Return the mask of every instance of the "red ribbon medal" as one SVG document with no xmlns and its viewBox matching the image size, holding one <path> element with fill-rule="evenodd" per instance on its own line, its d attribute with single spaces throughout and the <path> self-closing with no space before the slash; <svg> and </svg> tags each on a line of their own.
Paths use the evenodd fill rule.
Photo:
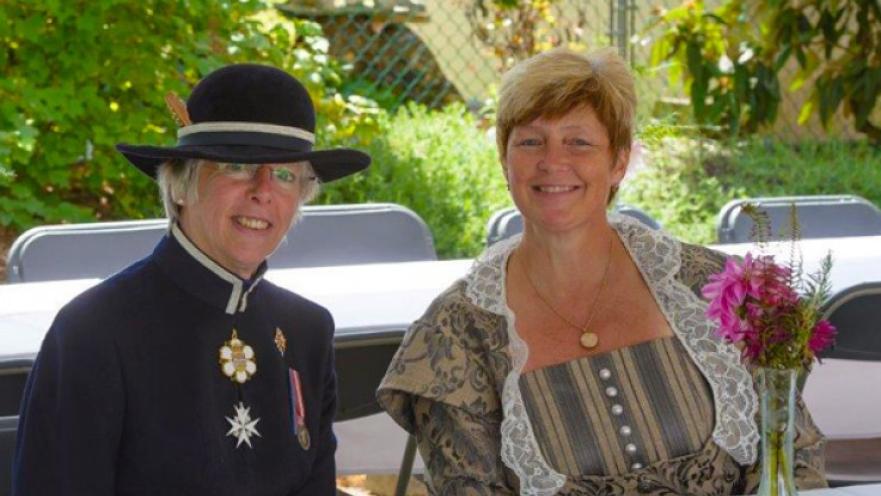
<svg viewBox="0 0 881 496">
<path fill-rule="evenodd" d="M 292 422 L 294 432 L 301 446 L 304 450 L 308 450 L 310 446 L 310 436 L 305 421 L 305 408 L 303 400 L 301 384 L 298 372 L 289 367 L 289 379 Z"/>
</svg>

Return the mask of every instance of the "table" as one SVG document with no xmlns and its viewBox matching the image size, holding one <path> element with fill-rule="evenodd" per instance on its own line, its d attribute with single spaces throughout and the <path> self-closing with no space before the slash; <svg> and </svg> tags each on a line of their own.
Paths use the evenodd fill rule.
<svg viewBox="0 0 881 496">
<path fill-rule="evenodd" d="M 432 299 L 465 273 L 473 262 L 469 260 L 452 260 L 270 270 L 265 277 L 276 284 L 299 293 L 327 307 L 335 317 L 338 340 L 361 339 L 388 332 L 400 335 L 410 322 L 419 317 Z M 881 382 L 881 363 L 830 360 L 815 368 L 806 385 L 805 398 L 818 426 L 831 439 L 852 439 L 867 436 L 881 436 L 881 417 L 865 412 L 881 412 L 881 396 L 874 394 L 859 394 L 860 391 L 874 391 Z M 37 353 L 43 338 L 55 315 L 68 300 L 101 281 L 97 279 L 0 285 L 0 358 L 16 357 L 31 358 Z M 868 237 L 804 240 L 800 242 L 806 273 L 815 270 L 823 256 L 831 249 L 835 260 L 831 276 L 834 292 L 866 281 L 881 281 L 881 236 Z M 750 244 L 711 246 L 726 253 L 740 255 L 756 248 Z M 350 422 L 339 422 L 340 437 L 363 435 L 364 430 Z M 768 243 L 768 252 L 788 257 L 791 244 L 784 242 Z M 399 464 L 402 446 L 392 441 L 381 448 L 390 449 L 389 460 Z M 388 426 L 397 442 L 405 438 L 386 417 L 369 421 Z M 387 465 L 379 452 L 372 454 L 369 461 L 379 469 Z M 355 464 L 363 454 L 340 452 L 340 456 L 351 458 Z M 370 427 L 371 433 L 383 430 Z M 362 469 L 375 471 L 366 465 Z"/>
<path fill-rule="evenodd" d="M 294 269 L 270 269 L 265 276 L 268 280 L 322 304 L 334 315 L 339 335 L 369 333 L 378 328 L 404 326 L 419 316 L 434 297 L 467 272 L 472 260 L 453 260 L 372 264 Z M 33 356 L 37 351 L 44 335 L 59 309 L 71 298 L 101 281 L 97 279 L 85 279 L 0 285 L 0 356 Z M 833 250 L 834 264 L 831 275 L 833 292 L 867 281 L 881 281 L 881 236 L 802 240 L 799 245 L 804 258 L 805 273 L 815 270 L 828 250 Z M 756 248 L 751 243 L 710 246 L 729 254 L 743 255 Z M 768 243 L 768 252 L 788 257 L 791 245 L 787 242 Z"/>
<path fill-rule="evenodd" d="M 798 492 L 800 495 L 809 496 L 877 496 L 881 495 L 881 484 L 871 484 L 867 485 L 859 485 L 844 487 L 814 490 Z"/>
<path fill-rule="evenodd" d="M 267 272 L 265 279 L 296 292 L 327 307 L 335 318 L 338 336 L 357 334 L 368 334 L 383 328 L 405 328 L 422 313 L 434 297 L 467 272 L 472 260 L 455 260 L 373 264 L 313 268 L 275 269 Z M 34 356 L 39 349 L 42 339 L 60 308 L 78 294 L 99 283 L 99 279 L 40 282 L 0 285 L 0 356 Z"/>
</svg>

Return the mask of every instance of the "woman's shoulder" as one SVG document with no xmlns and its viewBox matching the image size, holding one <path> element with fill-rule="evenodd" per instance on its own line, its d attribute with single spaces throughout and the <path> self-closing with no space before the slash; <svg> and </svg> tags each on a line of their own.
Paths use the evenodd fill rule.
<svg viewBox="0 0 881 496">
<path fill-rule="evenodd" d="M 419 396 L 457 406 L 483 404 L 491 409 L 498 407 L 498 400 L 494 398 L 493 377 L 498 376 L 496 368 L 504 368 L 504 350 L 507 344 L 507 336 L 504 318 L 487 311 L 471 302 L 466 293 L 467 281 L 463 279 L 456 282 L 435 299 L 420 318 L 411 325 L 390 365 L 380 389 L 380 397 L 391 391 Z"/>
<path fill-rule="evenodd" d="M 105 333 L 114 333 L 120 328 L 125 327 L 126 321 L 139 316 L 138 311 L 144 311 L 145 302 L 143 296 L 148 290 L 151 279 L 155 279 L 155 268 L 146 260 L 141 260 L 80 293 L 64 305 L 56 316 L 52 327 L 54 332 L 62 332 L 68 337 L 76 339 L 101 340 L 105 338 Z"/>
<path fill-rule="evenodd" d="M 144 290 L 150 269 L 149 264 L 138 263 L 85 290 L 63 305 L 56 315 L 43 340 L 40 353 L 42 363 L 61 359 L 79 366 L 81 362 L 105 360 L 117 354 L 117 341 L 149 312 L 143 308 L 145 304 L 140 297 Z"/>
<path fill-rule="evenodd" d="M 467 277 L 456 281 L 434 299 L 420 318 L 415 321 L 408 331 L 407 336 L 411 341 L 415 335 L 433 335 L 454 340 L 456 345 L 471 352 L 487 348 L 494 348 L 506 344 L 498 342 L 507 337 L 504 317 L 491 311 L 474 301 L 469 294 L 469 285 L 473 283 Z"/>
<path fill-rule="evenodd" d="M 680 242 L 680 265 L 677 277 L 680 281 L 699 295 L 701 289 L 708 281 L 710 275 L 721 272 L 728 257 L 725 253 L 703 246 L 684 242 Z"/>
<path fill-rule="evenodd" d="M 681 265 L 680 263 L 680 269 L 690 270 L 711 269 L 721 270 L 725 265 L 725 261 L 729 259 L 729 255 L 705 246 L 679 241 Z"/>
</svg>

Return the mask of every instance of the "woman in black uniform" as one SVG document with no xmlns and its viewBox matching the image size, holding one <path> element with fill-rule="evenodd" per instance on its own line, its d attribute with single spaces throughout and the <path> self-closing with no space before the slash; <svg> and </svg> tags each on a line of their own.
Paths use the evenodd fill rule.
<svg viewBox="0 0 881 496">
<path fill-rule="evenodd" d="M 195 87 L 187 103 L 179 102 L 176 111 L 182 123 L 176 147 L 117 146 L 131 163 L 158 181 L 169 221 L 169 231 L 152 254 L 77 297 L 61 310 L 44 341 L 24 394 L 14 466 L 14 495 L 294 495 L 333 494 L 335 481 L 333 419 L 336 398 L 332 340 L 334 323 L 327 309 L 263 280 L 267 257 L 276 249 L 296 219 L 298 208 L 315 195 L 319 184 L 365 169 L 371 160 L 362 152 L 344 149 L 313 151 L 315 118 L 313 105 L 303 85 L 282 70 L 260 65 L 232 65 L 213 72 Z"/>
</svg>

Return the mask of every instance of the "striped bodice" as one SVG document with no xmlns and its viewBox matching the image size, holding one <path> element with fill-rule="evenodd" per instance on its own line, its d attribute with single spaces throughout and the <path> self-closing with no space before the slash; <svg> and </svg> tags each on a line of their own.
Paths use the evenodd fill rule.
<svg viewBox="0 0 881 496">
<path fill-rule="evenodd" d="M 634 471 L 659 461 L 668 460 L 702 450 L 712 435 L 714 422 L 712 393 L 707 383 L 677 338 L 665 337 L 632 346 L 531 371 L 520 376 L 520 387 L 533 429 L 545 459 L 556 471 L 571 477 L 590 475 L 614 476 Z"/>
</svg>

